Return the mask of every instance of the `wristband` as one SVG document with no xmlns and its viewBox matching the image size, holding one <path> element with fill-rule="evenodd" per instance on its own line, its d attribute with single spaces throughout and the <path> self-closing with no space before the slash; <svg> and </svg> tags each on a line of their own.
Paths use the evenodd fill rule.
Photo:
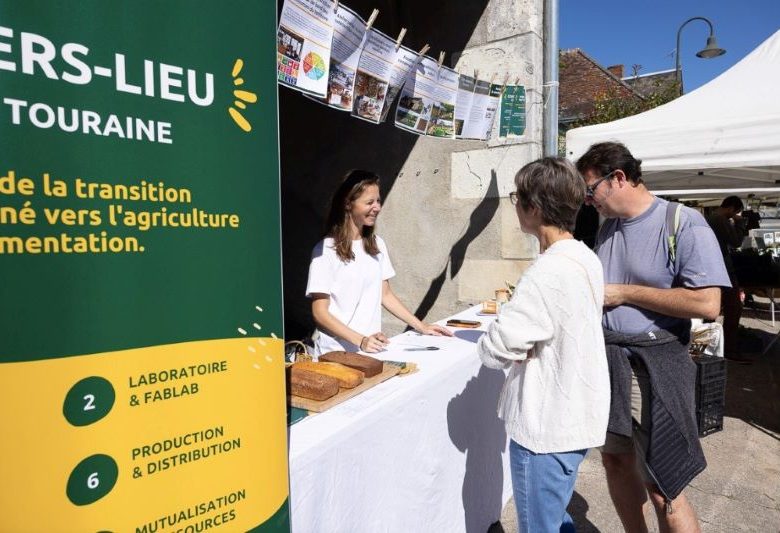
<svg viewBox="0 0 780 533">
<path fill-rule="evenodd" d="M 363 345 L 367 338 L 368 337 L 363 337 L 360 342 L 359 347 L 361 350 L 365 350 L 364 349 Z"/>
</svg>

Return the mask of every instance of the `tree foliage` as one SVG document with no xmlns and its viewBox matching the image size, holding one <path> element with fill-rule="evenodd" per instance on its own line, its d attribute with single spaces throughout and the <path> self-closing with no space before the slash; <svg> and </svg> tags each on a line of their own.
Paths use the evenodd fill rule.
<svg viewBox="0 0 780 533">
<path fill-rule="evenodd" d="M 680 96 L 679 83 L 660 80 L 656 80 L 652 90 L 645 93 L 642 97 L 633 95 L 628 97 L 621 94 L 617 88 L 612 88 L 598 95 L 594 102 L 594 109 L 592 113 L 576 123 L 576 127 L 604 123 L 634 115 L 662 105 Z"/>
</svg>

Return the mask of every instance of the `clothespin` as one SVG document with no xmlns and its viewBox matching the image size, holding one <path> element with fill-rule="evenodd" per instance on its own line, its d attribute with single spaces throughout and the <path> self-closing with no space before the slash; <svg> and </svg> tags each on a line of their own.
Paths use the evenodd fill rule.
<svg viewBox="0 0 780 533">
<path fill-rule="evenodd" d="M 478 69 L 474 69 L 474 73 L 473 75 L 475 80 L 478 80 L 479 72 L 479 70 Z"/>
<path fill-rule="evenodd" d="M 446 55 L 444 51 L 441 51 L 439 55 L 439 58 L 437 63 L 439 68 L 443 67 L 442 66 Z"/>
<path fill-rule="evenodd" d="M 497 75 L 496 73 L 493 73 L 490 78 L 489 83 L 492 85 Z"/>
<path fill-rule="evenodd" d="M 401 43 L 407 31 L 407 28 L 401 28 L 401 30 L 396 40 L 396 51 L 401 47 Z"/>
<path fill-rule="evenodd" d="M 503 80 L 501 92 L 502 96 L 505 91 L 510 74 L 508 73 L 506 73 Z"/>
<path fill-rule="evenodd" d="M 418 52 L 418 55 L 421 56 L 425 55 L 430 48 L 429 44 L 425 44 L 422 49 Z"/>
<path fill-rule="evenodd" d="M 335 14 L 338 10 L 339 6 L 339 0 L 335 0 L 334 3 L 334 7 L 333 11 Z"/>
<path fill-rule="evenodd" d="M 366 24 L 366 31 L 370 30 L 377 17 L 379 13 L 379 9 L 374 9 L 371 14 Z"/>
</svg>

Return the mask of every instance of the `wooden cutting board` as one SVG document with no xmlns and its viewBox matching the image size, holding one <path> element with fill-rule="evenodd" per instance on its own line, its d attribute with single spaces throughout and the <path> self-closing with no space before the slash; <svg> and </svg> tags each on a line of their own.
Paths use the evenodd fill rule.
<svg viewBox="0 0 780 533">
<path fill-rule="evenodd" d="M 382 372 L 370 378 L 366 378 L 362 384 L 352 389 L 347 389 L 341 388 L 336 395 L 326 400 L 319 401 L 300 397 L 293 395 L 288 395 L 289 404 L 294 407 L 305 409 L 314 412 L 322 412 L 349 399 L 374 386 L 398 374 L 401 370 L 400 366 L 384 363 Z"/>
</svg>

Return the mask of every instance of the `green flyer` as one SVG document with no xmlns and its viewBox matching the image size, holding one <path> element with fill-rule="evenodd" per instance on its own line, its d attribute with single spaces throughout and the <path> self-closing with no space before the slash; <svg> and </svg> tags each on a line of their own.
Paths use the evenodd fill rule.
<svg viewBox="0 0 780 533">
<path fill-rule="evenodd" d="M 501 99 L 499 125 L 499 137 L 506 137 L 510 135 L 518 136 L 523 135 L 525 130 L 526 110 L 526 95 L 524 86 L 511 85 L 505 87 Z"/>
</svg>

